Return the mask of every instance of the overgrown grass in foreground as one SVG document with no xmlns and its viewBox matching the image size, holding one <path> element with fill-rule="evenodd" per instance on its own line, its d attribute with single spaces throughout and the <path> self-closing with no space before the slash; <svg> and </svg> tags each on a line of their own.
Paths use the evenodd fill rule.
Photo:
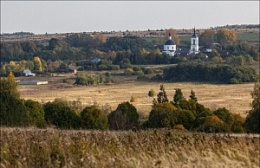
<svg viewBox="0 0 260 168">
<path fill-rule="evenodd" d="M 182 132 L 164 129 L 142 131 L 138 132 L 126 131 L 113 132 L 109 131 L 102 132 L 96 131 L 79 131 L 71 130 L 39 129 L 5 128 L 1 128 L 0 145 L 1 146 L 0 163 L 1 167 L 99 167 L 174 167 L 258 167 L 260 163 L 259 159 L 260 149 L 259 142 L 260 138 L 259 135 L 250 135 L 238 134 L 234 135 L 226 134 L 209 134 Z"/>
</svg>

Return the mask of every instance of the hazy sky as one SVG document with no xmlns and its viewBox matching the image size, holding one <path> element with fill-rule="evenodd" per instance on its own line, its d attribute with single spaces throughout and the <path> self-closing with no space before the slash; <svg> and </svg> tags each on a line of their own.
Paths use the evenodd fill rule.
<svg viewBox="0 0 260 168">
<path fill-rule="evenodd" d="M 1 1 L 1 33 L 10 33 L 23 31 L 26 32 L 32 32 L 37 34 L 50 33 L 90 32 L 93 31 L 114 31 L 158 29 L 175 28 L 173 29 L 186 28 L 191 28 L 195 26 L 198 28 L 206 28 L 235 24 L 259 24 L 259 1 L 172 1 L 90 1 L 57 1 L 53 2 L 49 1 Z"/>
</svg>

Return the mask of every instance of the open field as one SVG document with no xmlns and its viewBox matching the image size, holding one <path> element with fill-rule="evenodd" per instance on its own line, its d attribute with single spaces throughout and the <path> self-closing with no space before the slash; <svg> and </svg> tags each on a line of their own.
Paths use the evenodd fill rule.
<svg viewBox="0 0 260 168">
<path fill-rule="evenodd" d="M 21 167 L 25 168 L 34 167 L 65 167 L 69 168 L 78 167 L 94 168 L 117 167 L 123 168 L 134 167 L 139 167 L 150 168 L 157 167 L 168 168 L 172 167 L 199 168 L 234 168 L 232 167 L 241 168 L 259 168 L 260 160 L 259 161 L 260 151 L 260 139 L 259 135 L 254 135 L 238 134 L 234 135 L 230 134 L 209 134 L 182 132 L 175 130 L 160 129 L 135 132 L 129 131 L 119 131 L 115 132 L 111 131 L 99 132 L 100 131 L 67 130 L 45 129 L 41 130 L 32 128 L 1 128 L 0 147 L 1 147 L 0 160 L 0 168 L 15 167 Z"/>
<path fill-rule="evenodd" d="M 173 100 L 173 96 L 175 92 L 174 88 L 178 88 L 182 89 L 184 95 L 188 100 L 191 90 L 194 90 L 199 102 L 209 108 L 214 109 L 222 107 L 225 107 L 235 113 L 239 113 L 245 117 L 247 111 L 251 109 L 250 104 L 252 100 L 250 93 L 253 89 L 254 84 L 224 85 L 205 84 L 197 83 L 167 83 L 145 82 L 139 82 L 135 80 L 136 76 L 128 77 L 120 77 L 122 78 L 120 83 L 114 84 L 90 86 L 77 86 L 66 83 L 54 83 L 47 85 L 31 86 L 27 85 L 19 85 L 18 89 L 21 93 L 21 98 L 36 100 L 43 103 L 54 100 L 56 98 L 63 98 L 70 101 L 79 100 L 85 105 L 92 105 L 96 103 L 102 106 L 108 104 L 112 107 L 112 110 L 116 109 L 117 105 L 128 100 L 129 102 L 132 96 L 138 99 L 133 104 L 140 113 L 141 112 L 146 115 L 150 113 L 153 98 L 149 97 L 148 94 L 149 90 L 154 89 L 158 94 L 160 85 L 164 84 L 169 100 Z M 50 77 L 48 81 L 52 81 L 54 77 Z M 57 80 L 62 81 L 62 77 Z"/>
</svg>

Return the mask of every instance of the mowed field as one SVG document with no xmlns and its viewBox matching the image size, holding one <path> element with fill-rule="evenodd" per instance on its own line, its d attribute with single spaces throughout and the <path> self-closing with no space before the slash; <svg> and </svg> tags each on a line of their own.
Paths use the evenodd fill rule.
<svg viewBox="0 0 260 168">
<path fill-rule="evenodd" d="M 62 98 L 71 101 L 80 100 L 84 106 L 96 104 L 103 106 L 109 104 L 113 111 L 121 102 L 130 101 L 132 96 L 136 98 L 136 101 L 131 103 L 137 108 L 137 110 L 148 116 L 151 109 L 153 98 L 149 97 L 148 94 L 149 90 L 154 89 L 157 94 L 162 83 L 165 87 L 169 100 L 172 101 L 175 92 L 175 88 L 181 88 L 186 99 L 189 99 L 190 91 L 194 89 L 199 102 L 205 106 L 213 110 L 221 107 L 225 107 L 234 113 L 238 113 L 245 117 L 248 113 L 245 113 L 251 109 L 250 104 L 253 101 L 250 94 L 253 89 L 254 83 L 247 84 L 229 85 L 206 84 L 196 83 L 168 83 L 146 82 L 142 82 L 130 80 L 127 83 L 126 79 L 124 82 L 115 84 L 88 86 L 79 86 L 68 84 L 57 84 L 41 85 L 37 86 L 33 85 L 19 85 L 19 90 L 21 94 L 21 98 L 35 100 L 44 103 L 52 101 L 56 98 Z"/>
</svg>

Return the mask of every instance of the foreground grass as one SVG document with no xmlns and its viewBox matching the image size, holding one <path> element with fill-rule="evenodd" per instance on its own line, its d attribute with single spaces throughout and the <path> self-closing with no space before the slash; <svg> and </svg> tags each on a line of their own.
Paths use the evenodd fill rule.
<svg viewBox="0 0 260 168">
<path fill-rule="evenodd" d="M 260 150 L 259 143 L 260 137 L 256 135 L 223 135 L 182 132 L 174 130 L 150 130 L 137 132 L 127 131 L 114 132 L 110 131 L 105 132 L 93 131 L 60 130 L 52 129 L 47 129 L 43 130 L 31 128 L 1 128 L 1 134 L 0 143 L 1 149 L 0 162 L 1 168 L 8 167 L 96 167 L 100 168 L 105 167 L 259 167 L 260 162 L 259 159 Z"/>
</svg>

